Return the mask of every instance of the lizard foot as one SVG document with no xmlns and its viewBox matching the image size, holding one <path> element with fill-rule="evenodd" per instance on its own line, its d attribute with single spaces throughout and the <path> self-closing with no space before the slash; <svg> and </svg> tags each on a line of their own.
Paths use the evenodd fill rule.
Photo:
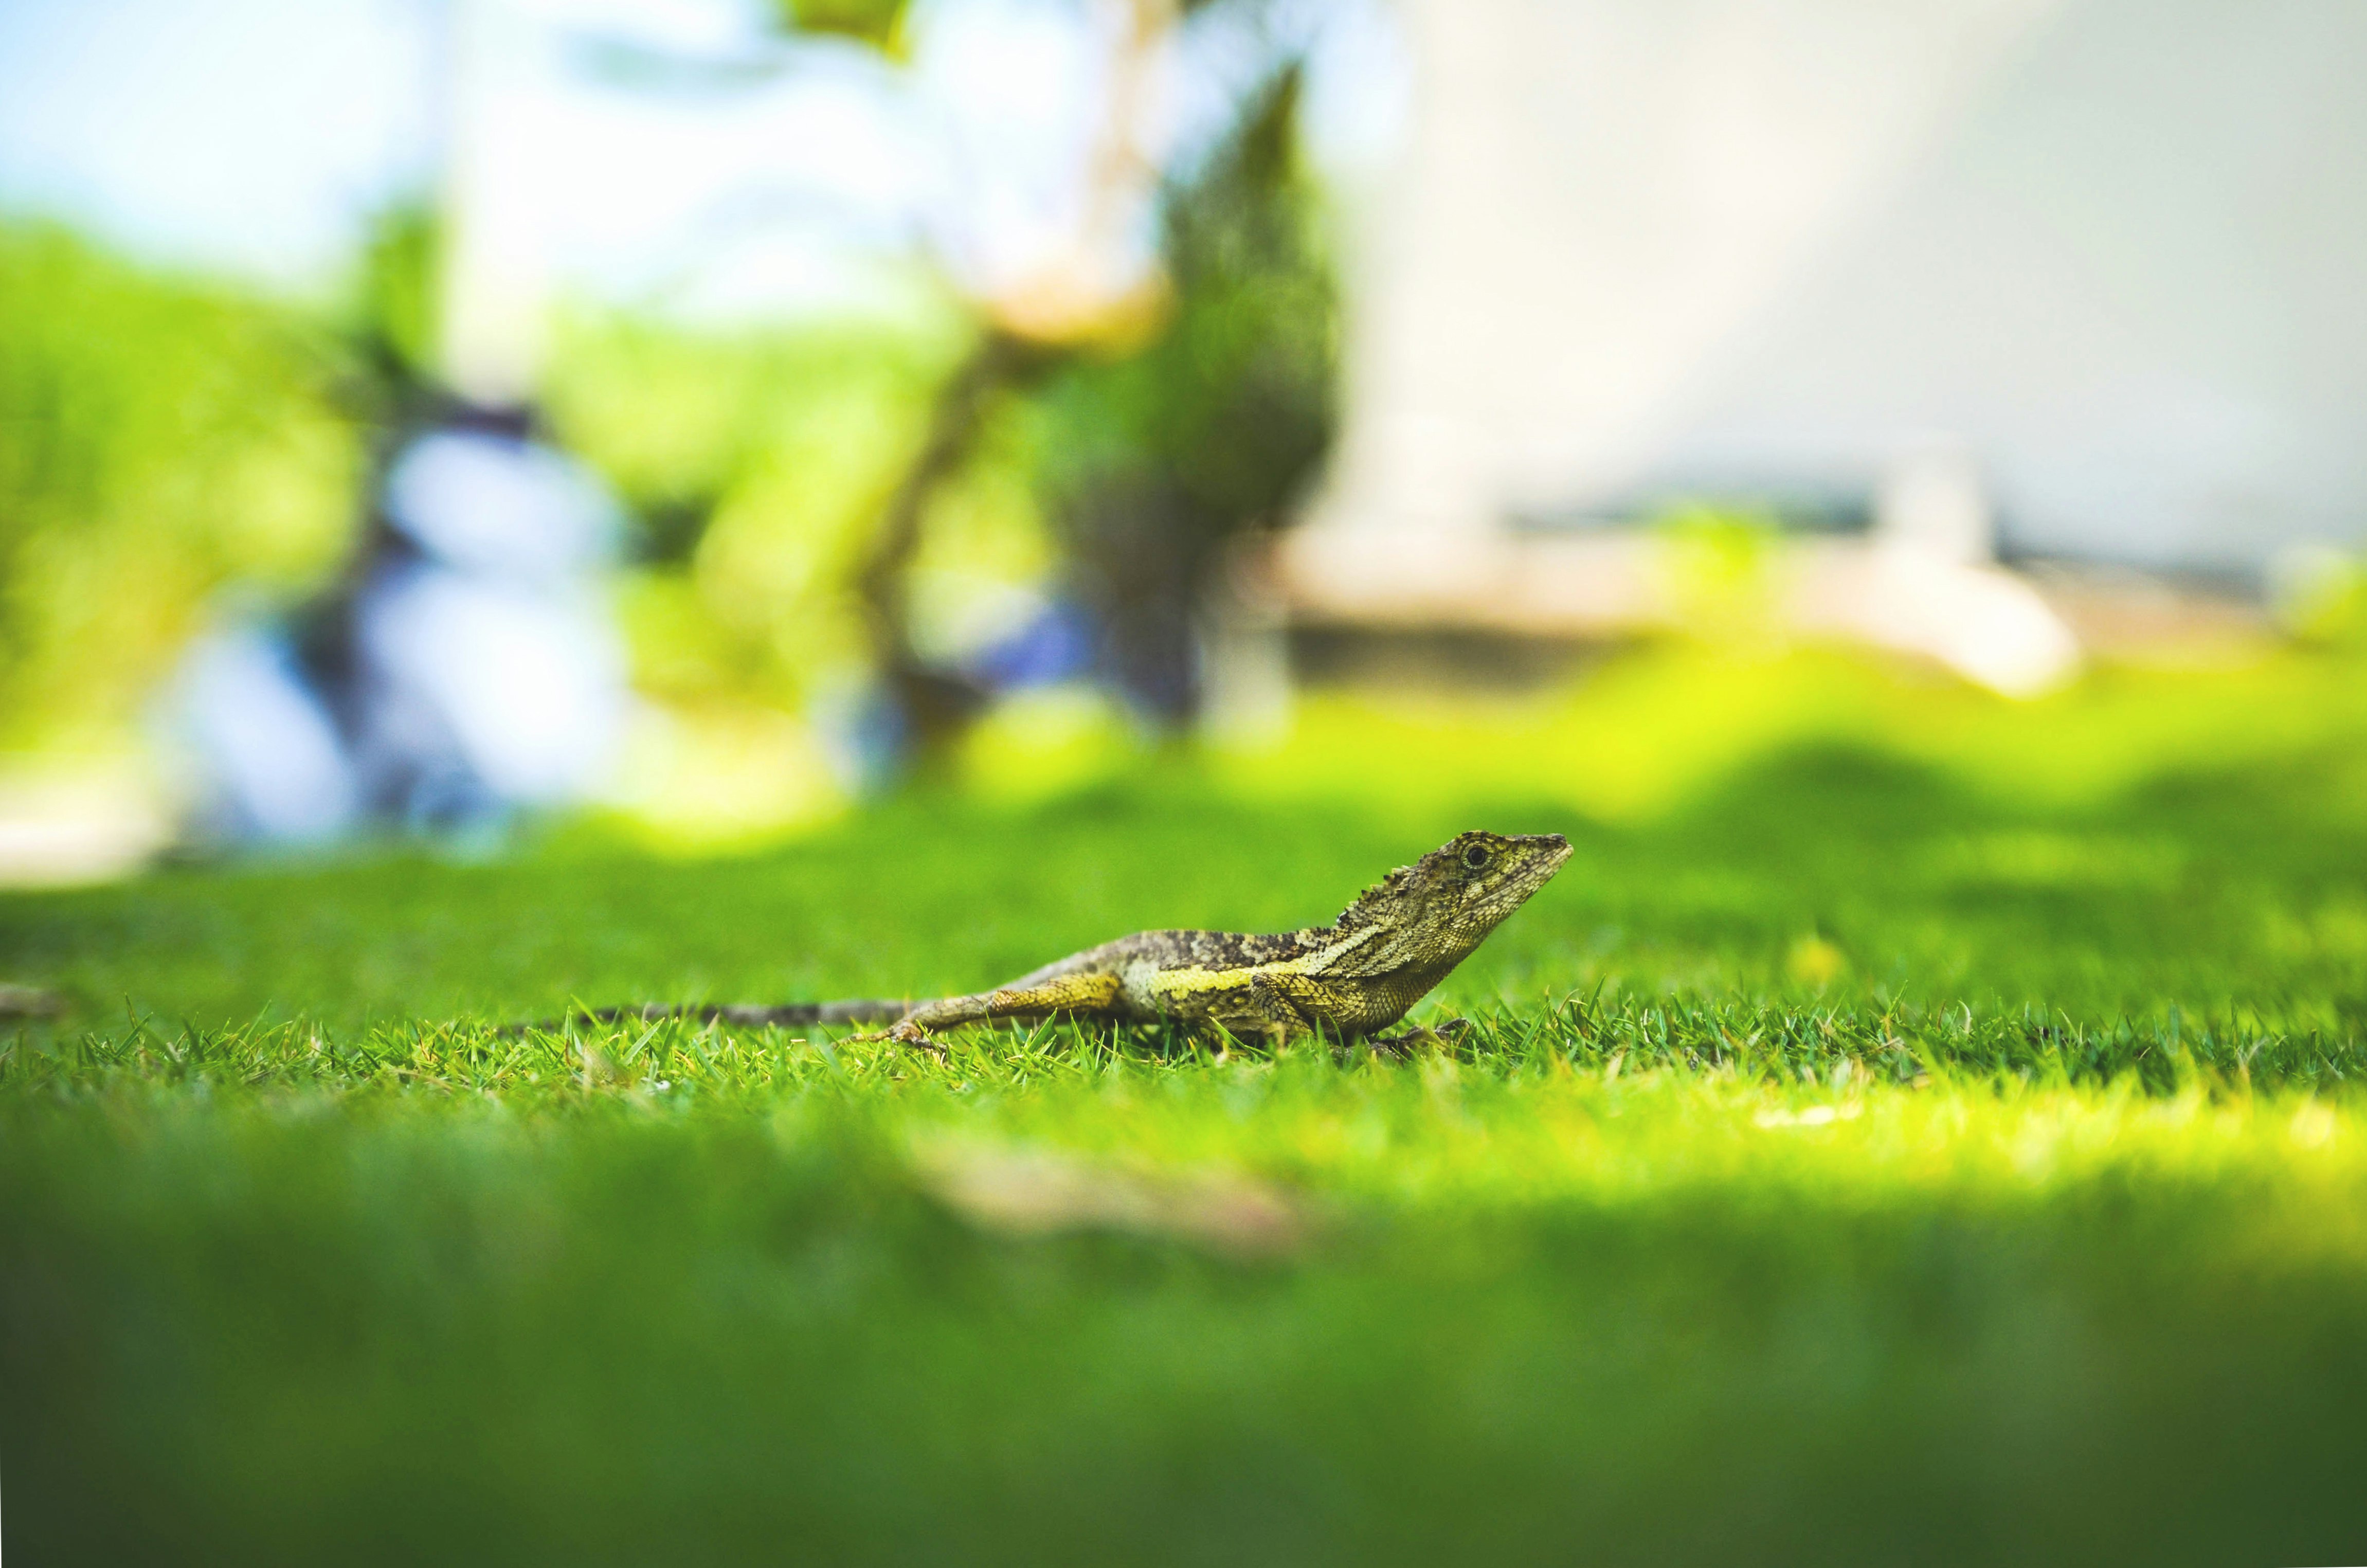
<svg viewBox="0 0 2367 1568">
<path fill-rule="evenodd" d="M 847 1036 L 846 1043 L 890 1042 L 925 1051 L 942 1059 L 946 1056 L 946 1047 L 919 1026 L 908 1020 L 900 1020 L 886 1029 L 864 1032 Z"/>
<path fill-rule="evenodd" d="M 1468 1020 L 1456 1017 L 1443 1020 L 1434 1026 L 1415 1026 L 1394 1035 L 1367 1037 L 1367 1045 L 1376 1052 L 1403 1058 L 1410 1056 L 1415 1048 L 1425 1045 L 1444 1048 L 1457 1042 L 1472 1027 Z"/>
</svg>

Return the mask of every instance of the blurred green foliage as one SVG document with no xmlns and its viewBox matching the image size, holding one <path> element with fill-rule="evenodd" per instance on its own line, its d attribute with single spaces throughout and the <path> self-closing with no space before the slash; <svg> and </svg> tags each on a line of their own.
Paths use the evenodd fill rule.
<svg viewBox="0 0 2367 1568">
<path fill-rule="evenodd" d="M 269 603 L 300 597 L 335 567 L 355 524 L 360 451 L 357 434 L 334 407 L 323 344 L 299 315 L 226 288 L 163 279 L 116 259 L 56 226 L 0 222 L 0 749 L 107 748 L 120 740 L 219 593 L 233 585 Z"/>
<path fill-rule="evenodd" d="M 1048 480 L 1057 493 L 1073 494 L 1150 472 L 1174 485 L 1208 527 L 1238 528 L 1253 519 L 1273 522 L 1299 496 L 1329 446 L 1336 418 L 1339 303 L 1326 212 L 1297 147 L 1301 74 L 1295 67 L 1279 72 L 1245 110 L 1240 126 L 1165 201 L 1162 253 L 1175 301 L 1167 326 L 1145 349 L 1113 358 L 1082 360 L 1047 395 L 1059 435 L 1049 445 Z"/>
<path fill-rule="evenodd" d="M 1389 812 L 1517 787 L 1599 820 L 1661 820 L 1766 756 L 1809 744 L 1895 756 L 1940 772 L 1983 799 L 2010 806 L 2099 807 L 2167 772 L 2261 767 L 2317 751 L 2339 756 L 2367 729 L 2367 688 L 2355 653 L 2313 655 L 2265 647 L 2219 667 L 2165 669 L 2101 665 L 2067 688 L 2035 700 L 2007 699 L 1942 674 L 1843 650 L 1704 638 L 1648 644 L 1591 667 L 1582 678 L 1522 697 L 1313 692 L 1298 702 L 1290 735 L 1273 749 L 1226 756 L 1225 771 L 1239 785 L 1278 799 L 1339 800 Z"/>
<path fill-rule="evenodd" d="M 1190 716 L 1196 624 L 1229 538 L 1280 520 L 1313 477 L 1335 426 L 1337 301 L 1324 211 L 1297 150 L 1297 71 L 1283 69 L 1253 100 L 1240 128 L 1166 199 L 1164 247 L 1173 307 L 1150 342 L 1114 350 L 1035 350 L 980 397 L 978 416 L 923 504 L 915 548 L 898 570 L 917 664 L 943 671 L 1023 624 L 1052 592 L 1077 593 L 1100 611 L 1110 643 L 1104 670 L 1162 722 Z M 713 740 L 703 767 L 728 772 L 729 733 L 863 686 L 876 655 L 854 590 L 891 497 L 922 456 L 934 402 L 981 354 L 974 312 L 944 290 L 894 319 L 710 335 L 642 320 L 578 316 L 561 335 L 545 401 L 559 437 L 616 482 L 642 523 L 642 546 L 621 591 L 642 688 Z"/>
<path fill-rule="evenodd" d="M 369 227 L 354 282 L 333 316 L 350 359 L 345 391 L 357 416 L 389 433 L 413 410 L 405 404 L 425 395 L 432 385 L 438 329 L 443 235 L 436 212 L 422 202 L 399 202 L 380 211 Z"/>
<path fill-rule="evenodd" d="M 641 529 L 620 597 L 643 691 L 686 709 L 717 704 L 792 709 L 811 698 L 818 681 L 859 671 L 864 643 L 849 583 L 885 500 L 919 440 L 932 387 L 960 347 L 949 319 L 889 327 L 818 326 L 714 335 L 609 315 L 575 317 L 561 335 L 545 405 L 560 439 L 599 469 L 625 497 Z"/>
<path fill-rule="evenodd" d="M 327 306 L 287 304 L 150 272 L 51 226 L 0 227 L 0 750 L 118 746 L 187 640 L 210 616 L 283 609 L 326 585 L 351 546 L 372 472 L 402 437 L 443 408 L 433 373 L 437 238 L 432 211 L 409 204 L 381 215 L 351 280 Z M 1119 350 L 1045 350 L 1010 388 L 997 388 L 922 508 L 916 546 L 896 564 L 914 661 L 944 671 L 1025 622 L 1052 593 L 1080 594 L 1100 608 L 1111 642 L 1106 669 L 1159 722 L 1191 715 L 1195 624 L 1229 537 L 1278 521 L 1311 478 L 1332 433 L 1337 309 L 1319 201 L 1295 148 L 1298 73 L 1284 68 L 1251 102 L 1238 130 L 1165 197 L 1163 247 L 1173 307 L 1152 340 Z M 685 734 L 709 735 L 676 756 L 679 771 L 746 775 L 741 793 L 773 791 L 773 815 L 807 810 L 832 788 L 769 739 L 821 699 L 854 701 L 880 658 L 855 590 L 889 505 L 924 446 L 934 402 L 976 350 L 983 330 L 975 305 L 925 281 L 889 314 L 720 334 L 646 318 L 577 312 L 561 328 L 542 400 L 555 435 L 617 484 L 640 528 L 617 595 L 641 686 Z M 900 6 L 794 6 L 791 22 L 891 47 L 900 36 Z M 754 776 L 786 768 L 800 777 L 775 789 Z"/>
<path fill-rule="evenodd" d="M 905 41 L 904 24 L 910 6 L 906 0 L 773 0 L 773 9 L 788 30 L 839 35 L 866 43 L 892 55 L 901 54 Z"/>
</svg>

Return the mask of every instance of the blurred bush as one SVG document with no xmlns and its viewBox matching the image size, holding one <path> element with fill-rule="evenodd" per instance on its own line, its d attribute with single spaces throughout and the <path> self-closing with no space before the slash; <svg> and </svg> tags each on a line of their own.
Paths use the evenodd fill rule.
<svg viewBox="0 0 2367 1568">
<path fill-rule="evenodd" d="M 354 528 L 361 443 L 332 404 L 323 341 L 296 313 L 230 289 L 154 277 L 48 224 L 0 223 L 0 750 L 51 752 L 116 748 L 215 597 L 232 587 L 268 603 L 298 598 L 334 570 Z"/>
<path fill-rule="evenodd" d="M 833 790 L 807 722 L 819 713 L 878 754 L 957 739 L 995 694 L 1088 673 L 1156 731 L 1185 726 L 1199 706 L 1198 639 L 1233 538 L 1280 524 L 1314 478 L 1335 428 L 1338 302 L 1323 201 L 1298 152 L 1299 68 L 1278 56 L 1223 139 L 1166 181 L 1160 203 L 1164 307 L 1126 337 L 1024 342 L 945 280 L 923 281 L 901 313 L 719 329 L 576 306 L 561 313 L 536 417 L 617 486 L 636 529 L 616 597 L 642 691 L 683 767 L 711 774 L 738 754 L 753 772 L 781 775 L 788 730 L 803 733 L 799 812 Z M 392 453 L 454 407 L 433 373 L 438 244 L 433 212 L 413 204 L 383 214 L 344 288 L 320 302 L 282 301 L 154 273 L 52 226 L 0 227 L 0 749 L 119 744 L 189 639 L 210 619 L 278 619 L 308 651 L 332 633 L 370 553 L 371 492 Z M 798 26 L 849 31 L 893 53 L 901 31 L 898 6 L 797 6 Z M 943 733 L 889 712 L 887 740 L 860 734 L 917 675 L 957 696 Z M 681 762 L 692 731 L 716 737 L 711 764 Z M 1054 702 L 1062 735 L 1082 721 Z"/>
<path fill-rule="evenodd" d="M 1231 538 L 1282 522 L 1315 475 L 1336 426 L 1337 290 L 1323 204 L 1297 149 L 1300 72 L 1285 62 L 1246 103 L 1233 132 L 1164 192 L 1161 252 L 1170 307 L 1147 337 L 1054 345 L 1004 334 L 947 289 L 930 309 L 895 322 L 830 323 L 719 335 L 615 317 L 580 319 L 562 335 L 546 399 L 554 429 L 617 484 L 641 519 L 642 547 L 623 594 L 642 690 L 709 727 L 845 698 L 879 680 L 922 763 L 943 762 L 1009 675 L 981 665 L 1066 600 L 1086 608 L 1096 631 L 1092 671 L 1156 730 L 1187 724 L 1199 704 L 1196 639 Z"/>
<path fill-rule="evenodd" d="M 832 324 L 713 335 L 615 315 L 578 316 L 560 335 L 545 407 L 561 442 L 601 470 L 628 502 L 639 528 L 620 594 L 642 690 L 670 704 L 801 707 L 835 675 L 860 668 L 864 648 L 849 583 L 885 500 L 919 439 L 931 389 L 958 348 L 957 337 L 935 330 Z"/>
</svg>

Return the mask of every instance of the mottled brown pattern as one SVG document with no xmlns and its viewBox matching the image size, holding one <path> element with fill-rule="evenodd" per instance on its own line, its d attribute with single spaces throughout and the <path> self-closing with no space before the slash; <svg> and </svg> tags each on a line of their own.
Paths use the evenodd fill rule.
<svg viewBox="0 0 2367 1568">
<path fill-rule="evenodd" d="M 1257 935 L 1217 931 L 1177 929 L 1139 932 L 1059 960 L 1009 983 L 1020 987 L 1063 975 L 1103 969 L 1114 971 L 1130 960 L 1146 960 L 1168 968 L 1196 967 L 1214 970 L 1233 970 L 1300 959 L 1314 951 L 1331 933 L 1327 929 Z"/>
</svg>

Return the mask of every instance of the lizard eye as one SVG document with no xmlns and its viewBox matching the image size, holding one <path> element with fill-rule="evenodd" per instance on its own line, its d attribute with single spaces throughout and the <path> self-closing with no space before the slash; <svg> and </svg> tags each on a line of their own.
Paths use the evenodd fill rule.
<svg viewBox="0 0 2367 1568">
<path fill-rule="evenodd" d="M 1485 869 L 1490 858 L 1490 851 L 1486 846 L 1474 845 L 1466 848 L 1461 857 L 1462 864 L 1472 872 Z"/>
</svg>

